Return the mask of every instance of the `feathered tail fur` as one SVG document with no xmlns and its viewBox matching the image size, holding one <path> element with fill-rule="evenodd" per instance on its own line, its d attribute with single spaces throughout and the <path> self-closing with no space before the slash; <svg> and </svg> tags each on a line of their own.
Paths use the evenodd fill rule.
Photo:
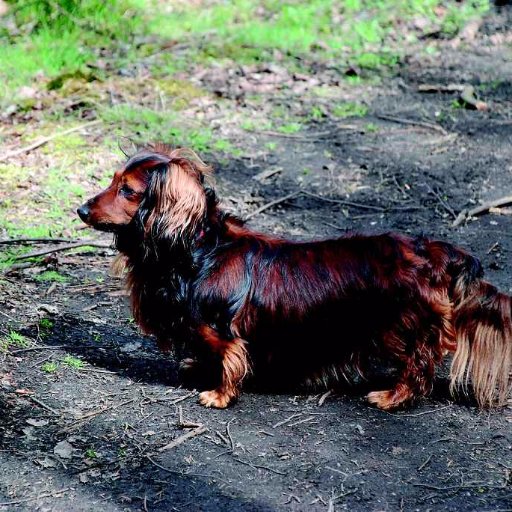
<svg viewBox="0 0 512 512">
<path fill-rule="evenodd" d="M 460 273 L 454 281 L 452 290 L 453 310 L 453 323 L 457 344 L 451 367 L 451 382 L 450 387 L 453 394 L 460 390 L 467 395 L 471 388 L 480 407 L 505 406 L 512 392 L 511 374 L 512 370 L 512 297 L 500 292 L 493 286 L 475 275 L 475 259 L 460 251 L 458 265 Z"/>
</svg>

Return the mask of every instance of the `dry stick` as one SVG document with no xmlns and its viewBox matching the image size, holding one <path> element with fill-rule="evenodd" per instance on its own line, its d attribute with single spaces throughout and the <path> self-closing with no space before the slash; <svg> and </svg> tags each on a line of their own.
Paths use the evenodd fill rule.
<svg viewBox="0 0 512 512">
<path fill-rule="evenodd" d="M 16 257 L 15 260 L 20 260 L 43 256 L 52 253 L 65 251 L 77 248 L 84 247 L 111 248 L 111 244 L 107 244 L 99 242 L 84 241 L 57 247 L 36 251 L 27 254 L 23 254 Z"/>
<path fill-rule="evenodd" d="M 44 345 L 36 345 L 36 346 L 10 351 L 9 354 L 13 355 L 27 352 L 43 350 L 58 350 L 67 348 L 80 349 L 86 349 L 91 348 L 96 349 L 99 347 L 96 345 L 56 345 L 52 346 Z"/>
<path fill-rule="evenodd" d="M 145 456 L 152 464 L 161 469 L 165 471 L 173 474 L 184 475 L 182 472 L 165 467 L 161 465 L 152 459 L 151 456 L 146 454 Z"/>
<path fill-rule="evenodd" d="M 61 430 L 60 432 L 66 432 L 72 430 L 76 427 L 80 425 L 86 420 L 90 419 L 94 417 L 102 414 L 110 410 L 114 410 L 126 405 L 130 404 L 136 400 L 135 398 L 128 400 L 119 404 L 115 404 L 103 408 L 98 410 L 92 411 L 83 415 L 76 421 L 70 425 Z"/>
<path fill-rule="evenodd" d="M 286 475 L 286 473 L 279 471 L 267 466 L 255 464 L 251 463 L 252 462 L 245 461 L 236 457 L 232 457 L 233 459 L 234 460 L 240 463 L 248 466 L 254 469 L 263 469 L 279 475 Z"/>
<path fill-rule="evenodd" d="M 173 448 L 183 443 L 192 438 L 202 434 L 206 432 L 208 428 L 204 426 L 201 426 L 182 435 L 175 439 L 171 442 L 164 446 L 158 449 L 159 453 Z"/>
<path fill-rule="evenodd" d="M 427 184 L 427 188 L 429 189 L 429 192 L 433 194 L 436 198 L 441 206 L 455 219 L 457 218 L 457 214 L 455 212 L 442 197 L 440 194 Z"/>
<path fill-rule="evenodd" d="M 231 422 L 236 418 L 233 418 L 227 422 L 226 427 L 226 433 L 229 439 L 230 444 L 231 448 L 231 450 L 233 453 L 235 449 L 235 445 L 230 431 L 230 426 Z"/>
<path fill-rule="evenodd" d="M 292 415 L 285 419 L 273 425 L 272 428 L 274 428 L 274 429 L 287 423 L 293 419 L 304 414 L 301 412 Z"/>
<path fill-rule="evenodd" d="M 507 196 L 494 200 L 486 202 L 470 210 L 462 210 L 457 217 L 451 226 L 455 227 L 459 225 L 468 218 L 487 212 L 492 208 L 500 207 L 512 204 L 512 196 Z"/>
<path fill-rule="evenodd" d="M 297 191 L 292 193 L 272 201 L 258 208 L 252 212 L 245 216 L 245 221 L 276 205 L 298 196 L 302 192 Z"/>
<path fill-rule="evenodd" d="M 372 210 L 385 212 L 386 208 L 378 206 L 372 205 L 368 205 L 361 203 L 351 201 L 347 200 L 335 199 L 326 197 L 307 191 L 303 190 L 299 192 L 304 195 L 308 196 L 327 202 L 341 204 L 348 206 L 358 207 L 359 208 Z"/>
<path fill-rule="evenodd" d="M 364 204 L 346 200 L 335 199 L 321 196 L 304 190 L 299 190 L 265 204 L 245 216 L 245 221 L 276 205 L 303 194 L 323 201 L 348 206 L 358 207 L 359 208 L 385 212 L 386 208 L 373 205 L 366 205 Z"/>
<path fill-rule="evenodd" d="M 17 244 L 45 243 L 65 243 L 63 242 L 71 243 L 76 242 L 76 240 L 64 238 L 17 238 L 19 239 L 14 239 L 0 240 L 0 245 Z"/>
<path fill-rule="evenodd" d="M 448 135 L 448 133 L 445 129 L 438 125 L 431 123 L 423 121 L 419 121 L 408 119 L 401 118 L 393 116 L 385 115 L 377 115 L 376 117 L 380 119 L 389 121 L 401 124 L 404 124 L 418 126 L 430 129 L 443 134 L 444 135 Z"/>
<path fill-rule="evenodd" d="M 426 460 L 418 467 L 418 471 L 422 471 L 422 469 L 424 469 L 431 460 L 433 456 L 433 454 L 430 454 Z"/>
<path fill-rule="evenodd" d="M 67 135 L 76 131 L 90 127 L 97 124 L 101 123 L 101 120 L 96 120 L 75 127 L 70 129 L 59 132 L 47 137 L 42 138 L 27 146 L 9 152 L 3 155 L 0 155 L 0 163 L 11 158 L 31 151 L 59 137 Z"/>
<path fill-rule="evenodd" d="M 60 417 L 61 413 L 53 408 L 49 406 L 39 399 L 33 396 L 29 395 L 24 395 L 24 396 L 38 405 L 43 408 L 53 413 L 55 415 Z"/>
<path fill-rule="evenodd" d="M 18 499 L 7 502 L 0 502 L 0 507 L 3 507 L 17 504 L 22 503 L 29 501 L 41 499 L 49 497 L 53 497 L 73 489 L 69 487 L 61 490 L 46 493 L 35 496 L 23 498 Z"/>
</svg>

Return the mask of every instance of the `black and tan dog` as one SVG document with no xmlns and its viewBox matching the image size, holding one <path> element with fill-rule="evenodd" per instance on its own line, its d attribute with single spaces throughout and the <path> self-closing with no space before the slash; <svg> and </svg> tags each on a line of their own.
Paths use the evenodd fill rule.
<svg viewBox="0 0 512 512">
<path fill-rule="evenodd" d="M 214 191 L 204 183 L 211 170 L 190 150 L 153 146 L 134 154 L 115 175 L 110 186 L 77 210 L 83 221 L 95 228 L 114 232 L 118 250 L 125 258 L 134 317 L 144 331 L 155 335 L 163 350 L 177 343 L 189 345 L 202 363 L 218 367 L 218 387 L 200 393 L 200 402 L 206 406 L 224 408 L 239 395 L 243 379 L 251 372 L 297 384 L 305 381 L 328 384 L 334 380 L 351 380 L 355 374 L 365 375 L 369 361 L 377 358 L 397 368 L 396 382 L 391 389 L 369 392 L 368 401 L 383 409 L 394 409 L 431 392 L 436 367 L 445 353 L 454 353 L 451 371 L 451 390 L 472 391 L 481 407 L 505 404 L 510 393 L 510 372 L 512 368 L 512 335 L 511 298 L 481 279 L 483 271 L 478 260 L 448 243 L 392 234 L 376 236 L 349 236 L 327 241 L 296 243 L 251 231 L 238 219 L 220 210 Z"/>
</svg>

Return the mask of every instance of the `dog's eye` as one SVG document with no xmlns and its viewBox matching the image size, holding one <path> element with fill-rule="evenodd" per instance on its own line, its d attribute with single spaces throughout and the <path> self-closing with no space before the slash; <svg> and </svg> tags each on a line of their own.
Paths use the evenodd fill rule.
<svg viewBox="0 0 512 512">
<path fill-rule="evenodd" d="M 132 196 L 135 192 L 135 191 L 126 185 L 124 185 L 120 188 L 119 193 L 127 197 Z"/>
</svg>

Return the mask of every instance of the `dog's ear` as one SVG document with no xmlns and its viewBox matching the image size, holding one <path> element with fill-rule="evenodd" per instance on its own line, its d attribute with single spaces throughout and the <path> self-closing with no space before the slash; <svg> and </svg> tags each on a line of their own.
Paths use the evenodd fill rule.
<svg viewBox="0 0 512 512">
<path fill-rule="evenodd" d="M 203 184 L 205 177 L 210 174 L 210 167 L 203 163 L 195 153 L 186 149 L 176 149 L 168 153 L 169 160 L 166 166 L 159 165 L 155 172 L 151 173 L 150 183 L 147 194 L 148 208 L 149 213 L 145 223 L 146 233 L 158 236 L 165 236 L 171 238 L 189 235 L 194 232 L 206 213 L 207 201 Z"/>
</svg>

